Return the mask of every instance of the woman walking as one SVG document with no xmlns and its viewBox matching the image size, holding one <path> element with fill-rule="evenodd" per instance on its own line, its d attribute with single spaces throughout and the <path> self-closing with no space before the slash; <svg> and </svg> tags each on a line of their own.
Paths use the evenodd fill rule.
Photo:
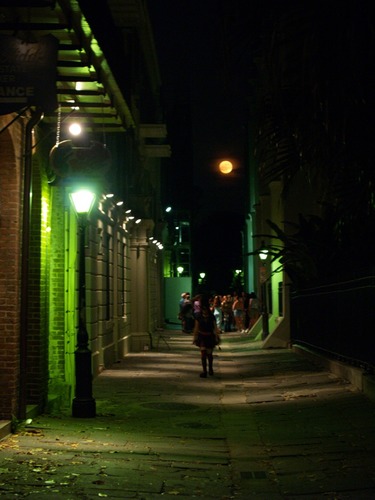
<svg viewBox="0 0 375 500">
<path fill-rule="evenodd" d="M 194 338 L 193 343 L 200 348 L 201 356 L 201 361 L 203 370 L 199 377 L 206 378 L 207 376 L 207 360 L 208 362 L 208 373 L 212 376 L 214 375 L 213 366 L 213 351 L 216 345 L 218 345 L 220 340 L 219 333 L 215 318 L 210 308 L 209 297 L 204 295 L 200 299 L 200 311 L 195 316 L 195 324 L 193 334 Z"/>
</svg>

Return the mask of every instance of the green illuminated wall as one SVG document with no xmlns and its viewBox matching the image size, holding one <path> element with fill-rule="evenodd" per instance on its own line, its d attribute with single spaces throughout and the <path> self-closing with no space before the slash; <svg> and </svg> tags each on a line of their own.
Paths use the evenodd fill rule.
<svg viewBox="0 0 375 500">
<path fill-rule="evenodd" d="M 76 318 L 75 269 L 76 239 L 75 235 L 70 239 L 71 233 L 69 229 L 69 208 L 67 204 L 64 187 L 51 187 L 52 206 L 51 223 L 51 248 L 49 294 L 49 398 L 57 398 L 57 405 L 69 405 L 73 394 L 74 366 L 75 332 Z"/>
<path fill-rule="evenodd" d="M 37 405 L 40 409 L 44 408 L 47 400 L 48 384 L 48 318 L 49 302 L 48 293 L 50 245 L 50 195 L 48 181 L 39 154 L 34 154 L 32 162 L 32 194 L 31 198 L 28 275 L 27 285 L 28 289 L 28 306 L 26 352 L 26 405 Z M 26 280 L 26 275 L 21 278 Z"/>
</svg>

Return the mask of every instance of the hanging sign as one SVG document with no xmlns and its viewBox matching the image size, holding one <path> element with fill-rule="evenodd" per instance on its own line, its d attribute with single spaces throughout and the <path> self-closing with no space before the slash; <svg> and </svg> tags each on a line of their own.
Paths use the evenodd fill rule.
<svg viewBox="0 0 375 500">
<path fill-rule="evenodd" d="M 56 88 L 58 41 L 53 35 L 43 36 L 38 43 L 27 43 L 11 35 L 0 35 L 0 114 L 7 114 L 18 110 L 26 106 L 37 106 L 46 112 L 51 112 L 57 107 Z"/>
<path fill-rule="evenodd" d="M 53 171 L 60 177 L 64 178 L 78 176 L 97 176 L 104 175 L 109 169 L 111 165 L 111 156 L 110 152 L 103 144 L 96 141 L 90 141 L 87 145 L 82 147 L 76 146 L 74 142 L 70 140 L 65 140 L 53 147 L 49 154 L 50 165 Z"/>
</svg>

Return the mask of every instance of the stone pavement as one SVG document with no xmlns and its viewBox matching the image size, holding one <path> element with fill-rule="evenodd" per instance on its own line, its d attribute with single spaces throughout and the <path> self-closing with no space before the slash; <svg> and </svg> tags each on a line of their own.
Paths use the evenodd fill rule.
<svg viewBox="0 0 375 500">
<path fill-rule="evenodd" d="M 261 350 L 259 344 L 245 335 L 224 333 L 220 352 L 216 351 L 214 377 L 200 379 L 199 350 L 191 344 L 191 336 L 171 330 L 169 339 L 170 349 L 161 341 L 158 349 L 130 355 L 99 376 L 93 383 L 98 415 L 92 419 L 73 419 L 69 413 L 53 416 L 41 415 L 0 442 L 0 496 L 11 499 L 18 498 L 63 500 L 107 498 L 111 499 L 202 498 L 219 500 L 234 499 L 371 499 L 375 498 L 375 404 L 352 386 L 290 350 Z"/>
</svg>

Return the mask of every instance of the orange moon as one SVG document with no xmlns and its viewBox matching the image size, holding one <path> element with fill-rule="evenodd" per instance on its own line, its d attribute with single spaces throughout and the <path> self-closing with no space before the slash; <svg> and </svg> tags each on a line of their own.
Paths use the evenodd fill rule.
<svg viewBox="0 0 375 500">
<path fill-rule="evenodd" d="M 233 166 L 231 162 L 227 160 L 225 160 L 220 162 L 219 167 L 220 171 L 224 174 L 228 174 L 233 170 Z"/>
</svg>

